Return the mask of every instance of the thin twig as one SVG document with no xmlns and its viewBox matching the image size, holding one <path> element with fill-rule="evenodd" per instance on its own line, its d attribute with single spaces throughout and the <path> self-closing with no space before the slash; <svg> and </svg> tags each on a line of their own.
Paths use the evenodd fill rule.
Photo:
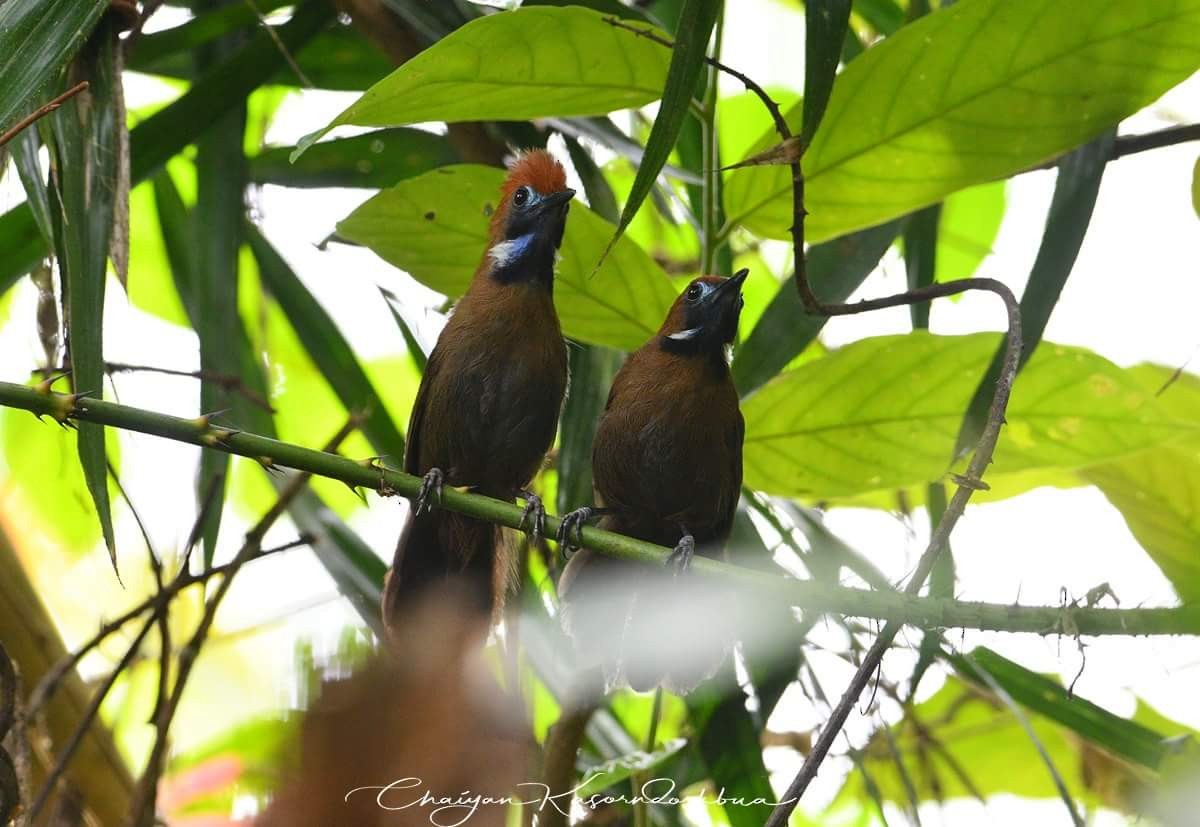
<svg viewBox="0 0 1200 827">
<path fill-rule="evenodd" d="M 145 637 L 157 621 L 152 616 L 144 625 L 128 648 L 125 654 L 95 693 L 88 707 L 73 731 L 53 768 L 47 776 L 29 811 L 28 822 L 34 824 L 70 761 L 73 757 L 96 716 L 102 703 L 120 675 L 132 660 Z"/>
<path fill-rule="evenodd" d="M 712 57 L 705 57 L 705 63 L 735 78 L 744 84 L 745 88 L 755 94 L 763 103 L 770 113 L 776 129 L 784 140 L 792 136 L 779 107 L 770 97 L 761 86 L 741 72 Z M 652 30 L 632 25 L 616 17 L 605 17 L 605 22 L 615 27 L 627 30 L 667 48 L 674 49 L 675 43 L 669 39 L 661 36 Z"/>
<path fill-rule="evenodd" d="M 164 590 L 163 567 L 162 562 L 155 549 L 145 524 L 139 512 L 122 483 L 116 470 L 110 459 L 107 463 L 109 474 L 116 486 L 120 495 L 132 513 L 146 546 L 148 559 L 158 594 Z M 169 605 L 163 603 L 156 613 L 160 646 L 159 681 L 156 703 L 150 719 L 152 722 L 169 686 L 171 645 Z"/>
<path fill-rule="evenodd" d="M 215 620 L 216 613 L 241 567 L 260 553 L 262 539 L 270 528 L 285 511 L 293 499 L 303 491 L 312 477 L 312 473 L 302 472 L 295 475 L 281 492 L 273 505 L 247 533 L 244 543 L 229 565 L 228 576 L 223 578 L 206 604 L 203 616 L 191 638 L 179 655 L 174 686 L 155 721 L 156 737 L 151 753 L 137 787 L 128 824 L 132 827 L 142 827 L 153 816 L 156 806 L 157 785 L 163 769 L 170 727 L 177 712 L 185 689 L 200 652 Z M 358 428 L 361 416 L 352 415 L 322 451 L 333 454 L 344 440 Z"/>
<path fill-rule="evenodd" d="M 239 376 L 206 369 L 192 370 L 183 370 L 147 365 L 105 362 L 104 372 L 111 374 L 127 372 L 144 372 L 176 377 L 191 378 L 216 385 L 229 392 L 239 394 L 256 406 L 271 414 L 276 412 L 270 402 L 245 384 Z M 54 368 L 36 368 L 31 373 L 44 377 L 55 375 L 69 375 L 70 371 L 68 367 Z"/>
<path fill-rule="evenodd" d="M 253 0 L 245 0 L 246 4 L 256 16 L 260 25 L 265 30 L 280 54 L 304 87 L 310 89 L 314 88 L 314 84 L 301 68 L 286 46 L 258 8 Z"/>
<path fill-rule="evenodd" d="M 30 695 L 27 715 L 31 718 L 38 714 L 57 689 L 66 675 L 88 654 L 131 621 L 151 610 L 157 610 L 184 590 L 194 585 L 204 583 L 216 576 L 228 574 L 232 568 L 232 563 L 212 567 L 198 574 L 188 574 L 165 585 L 163 591 L 157 592 L 117 618 L 102 625 L 95 635 L 77 649 L 60 660 L 43 676 Z M 313 538 L 307 534 L 297 539 L 277 547 L 263 550 L 251 559 L 258 559 L 310 544 Z"/>
<path fill-rule="evenodd" d="M 65 102 L 89 87 L 89 83 L 85 80 L 77 84 L 23 118 L 0 136 L 0 147 L 4 146 L 23 130 L 27 127 L 43 117 L 55 111 Z"/>
<path fill-rule="evenodd" d="M 1117 159 L 1125 156 L 1181 143 L 1200 140 L 1200 124 L 1188 124 L 1174 126 L 1151 132 L 1117 137 L 1114 142 L 1110 159 Z"/>
</svg>

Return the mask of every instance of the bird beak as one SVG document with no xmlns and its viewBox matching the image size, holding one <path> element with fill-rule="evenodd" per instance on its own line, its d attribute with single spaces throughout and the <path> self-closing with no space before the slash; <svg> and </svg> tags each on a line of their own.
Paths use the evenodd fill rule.
<svg viewBox="0 0 1200 827">
<path fill-rule="evenodd" d="M 561 191 L 548 194 L 537 204 L 537 215 L 541 216 L 553 214 L 557 207 L 563 206 L 570 202 L 577 192 L 572 189 L 566 189 Z"/>
<path fill-rule="evenodd" d="M 741 287 L 750 272 L 747 268 L 743 268 L 723 282 L 709 294 L 705 303 L 713 307 L 723 306 L 731 301 L 733 297 L 740 297 Z"/>
</svg>

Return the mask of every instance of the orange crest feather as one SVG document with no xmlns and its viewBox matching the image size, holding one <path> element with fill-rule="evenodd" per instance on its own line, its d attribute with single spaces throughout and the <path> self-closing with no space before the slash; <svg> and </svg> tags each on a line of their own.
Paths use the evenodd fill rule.
<svg viewBox="0 0 1200 827">
<path fill-rule="evenodd" d="M 509 164 L 509 171 L 500 191 L 500 203 L 491 220 L 491 232 L 493 239 L 498 238 L 508 214 L 511 194 L 521 186 L 528 185 L 542 195 L 563 191 L 567 189 L 566 173 L 561 164 L 547 151 L 540 149 L 519 152 Z"/>
</svg>

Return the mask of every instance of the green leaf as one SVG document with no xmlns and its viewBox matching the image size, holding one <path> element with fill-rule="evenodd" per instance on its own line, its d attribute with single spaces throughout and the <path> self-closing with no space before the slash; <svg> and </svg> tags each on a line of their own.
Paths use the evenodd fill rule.
<svg viewBox="0 0 1200 827">
<path fill-rule="evenodd" d="M 310 0 L 299 7 L 291 19 L 277 29 L 274 40 L 268 33 L 259 31 L 238 54 L 206 74 L 185 94 L 147 119 L 130 133 L 130 181 L 134 185 L 150 176 L 173 156 L 195 140 L 195 124 L 211 123 L 240 102 L 284 62 L 279 49 L 296 50 L 333 19 L 333 8 L 322 0 Z M 0 294 L 5 291 L 47 254 L 46 245 L 39 235 L 28 204 L 22 204 L 0 216 L 0 248 L 6 252 L 0 260 Z"/>
<path fill-rule="evenodd" d="M 1200 0 L 1152 0 L 1141 3 L 1110 2 L 1098 9 L 1094 0 L 963 0 L 907 25 L 848 65 L 835 85 L 824 119 L 804 157 L 808 239 L 814 243 L 918 209 L 966 186 L 1008 176 L 1049 159 L 1092 138 L 1149 103 L 1200 68 Z M 791 222 L 790 178 L 785 167 L 736 170 L 726 198 L 728 219 L 765 237 L 786 239 Z"/>
<path fill-rule="evenodd" d="M 203 74 L 182 97 L 145 120 L 130 133 L 131 180 L 135 183 L 150 175 L 170 158 L 196 139 L 196 124 L 213 124 L 232 108 L 243 105 L 246 97 L 268 79 L 276 69 L 285 63 L 280 50 L 295 51 L 319 32 L 333 19 L 334 9 L 323 0 L 309 0 L 297 7 L 291 19 L 275 29 L 274 36 L 260 29 L 233 55 Z"/>
<path fill-rule="evenodd" d="M 62 431 L 48 420 L 42 421 L 15 409 L 4 409 L 0 414 L 0 447 L 3 451 L 5 467 L 4 480 L 0 487 L 4 497 L 13 497 L 13 514 L 23 514 L 23 529 L 63 548 L 69 556 L 92 551 L 101 536 L 88 488 L 78 458 L 78 440 L 76 434 Z M 116 460 L 118 446 L 115 432 L 110 429 L 108 435 L 108 456 Z"/>
<path fill-rule="evenodd" d="M 275 63 L 263 83 L 283 87 L 307 87 L 311 82 L 312 88 L 360 92 L 393 70 L 394 64 L 378 49 L 365 47 L 361 34 L 350 25 L 338 25 L 317 34 L 292 53 L 294 63 Z M 209 15 L 220 15 L 230 23 L 244 18 L 234 12 L 250 9 L 245 4 L 230 4 L 172 29 L 144 37 L 133 52 L 130 68 L 156 75 L 190 81 L 199 77 L 190 51 L 224 33 L 248 27 L 226 25 L 220 33 L 215 20 L 211 31 L 183 32 L 186 27 L 202 20 Z M 197 41 L 191 46 L 173 44 L 191 40 Z M 280 31 L 282 27 L 274 26 L 273 30 Z M 254 29 L 264 29 L 256 23 Z"/>
<path fill-rule="evenodd" d="M 0 76 L 5 80 L 0 87 L 0 134 L 38 107 L 37 94 L 48 88 L 57 74 L 83 45 L 108 4 L 105 0 L 8 0 L 0 6 Z"/>
<path fill-rule="evenodd" d="M 575 791 L 576 798 L 584 799 L 597 794 L 637 774 L 653 770 L 681 751 L 688 744 L 685 738 L 676 738 L 663 744 L 661 748 L 649 753 L 641 751 L 611 759 L 591 769 Z"/>
<path fill-rule="evenodd" d="M 913 290 L 932 285 L 935 275 L 941 205 L 933 205 L 919 211 L 909 218 L 903 236 L 903 247 L 908 289 Z M 930 302 L 911 304 L 909 310 L 914 329 L 927 329 L 929 325 Z"/>
<path fill-rule="evenodd" d="M 805 4 L 806 21 L 804 95 L 801 139 L 803 144 L 807 144 L 815 134 L 827 106 L 848 28 L 851 5 L 850 0 L 808 0 Z"/>
<path fill-rule="evenodd" d="M 828 320 L 825 315 L 807 313 L 795 287 L 785 282 L 746 341 L 736 349 L 732 367 L 734 382 L 743 396 L 750 394 L 777 374 L 815 339 Z M 807 272 L 816 295 L 824 302 L 844 302 L 875 268 L 901 228 L 901 222 L 892 223 L 862 231 L 841 239 L 812 247 L 807 254 Z"/>
<path fill-rule="evenodd" d="M 773 810 L 768 803 L 775 800 L 763 761 L 758 731 L 746 707 L 746 695 L 734 678 L 731 667 L 727 667 L 717 678 L 704 684 L 686 698 L 690 721 L 697 734 L 693 739 L 714 786 L 723 791 L 725 799 L 730 802 L 724 809 L 729 822 L 735 827 L 761 827 Z"/>
<path fill-rule="evenodd" d="M 196 166 L 198 179 L 197 202 L 191 215 L 195 276 L 191 282 L 192 321 L 199 339 L 201 371 L 222 376 L 240 376 L 241 368 L 239 345 L 237 303 L 239 276 L 239 259 L 246 178 L 243 148 L 247 109 L 243 99 L 208 125 L 197 141 Z M 222 452 L 206 451 L 201 454 L 200 470 L 196 480 L 198 501 L 202 504 L 216 486 L 215 500 L 208 511 L 201 534 L 205 565 L 211 565 L 217 547 L 230 456 Z M 247 421 L 241 414 L 247 401 L 220 383 L 204 381 L 200 386 L 200 413 L 205 414 L 230 410 L 234 424 Z M 221 43 L 214 47 L 221 52 L 234 48 L 232 44 Z"/>
<path fill-rule="evenodd" d="M 503 171 L 471 164 L 441 168 L 398 184 L 369 200 L 336 226 L 340 236 L 364 245 L 426 285 L 455 299 L 465 291 L 487 245 L 487 218 L 495 204 Z M 677 293 L 662 270 L 632 240 L 622 239 L 594 277 L 588 278 L 614 228 L 582 204 L 574 204 L 568 220 L 555 285 L 555 302 L 565 335 L 579 340 L 630 350 L 642 345 L 658 328 Z"/>
<path fill-rule="evenodd" d="M 908 807 L 909 797 L 896 761 L 901 761 L 920 801 L 943 801 L 1006 794 L 1038 799 L 1057 798 L 1057 791 L 1019 719 L 983 686 L 983 693 L 951 675 L 935 695 L 905 711 L 904 717 L 890 727 L 894 753 L 882 729 L 872 734 L 862 753 L 863 766 L 877 787 L 877 796 L 899 807 Z M 1080 779 L 1083 769 L 1082 758 L 1066 731 L 1039 715 L 1030 715 L 1030 725 L 1057 768 L 1068 778 Z M 852 799 L 866 801 L 868 794 L 861 776 L 852 774 L 839 793 L 834 804 Z M 1080 783 L 1074 791 L 1088 802 L 1098 803 Z"/>
<path fill-rule="evenodd" d="M 244 29 L 251 29 L 259 25 L 259 15 L 268 13 L 289 4 L 290 0 L 256 0 L 255 6 L 233 2 L 205 10 L 181 24 L 158 32 L 144 34 L 138 38 L 130 54 L 127 66 L 130 70 L 152 74 L 174 74 L 162 71 L 156 64 L 166 58 L 177 58 L 179 63 L 190 68 L 193 63 L 190 52 L 200 46 L 218 39 L 231 32 Z"/>
<path fill-rule="evenodd" d="M 40 233 L 48 246 L 53 244 L 53 232 L 49 197 L 46 177 L 42 170 L 39 155 L 42 144 L 37 128 L 27 128 L 9 145 L 12 151 L 14 163 L 26 194 L 26 200 L 32 211 Z"/>
<path fill-rule="evenodd" d="M 52 116 L 60 186 L 53 190 L 52 207 L 57 250 L 64 277 L 64 293 L 72 384 L 76 392 L 102 396 L 104 379 L 103 333 L 102 325 L 108 254 L 113 226 L 120 154 L 116 151 L 124 125 L 120 119 L 120 42 L 114 21 L 99 26 L 67 74 L 70 86 L 87 79 L 90 88 L 76 96 L 75 105 L 60 107 Z M 115 572 L 117 565 L 109 492 L 104 426 L 80 422 L 78 443 L 80 462 Z"/>
<path fill-rule="evenodd" d="M 313 147 L 293 165 L 288 160 L 295 147 L 273 147 L 249 159 L 249 179 L 256 183 L 300 187 L 360 187 L 377 189 L 389 187 L 400 181 L 458 161 L 458 156 L 444 136 L 412 128 L 400 128 L 375 131 L 367 134 L 324 142 Z"/>
<path fill-rule="evenodd" d="M 131 190 L 130 199 L 131 230 L 130 235 L 132 267 L 127 292 L 133 305 L 164 320 L 181 327 L 190 327 L 189 321 L 171 276 L 172 265 L 163 236 L 173 230 L 164 225 L 160 214 L 164 207 L 158 194 L 154 181 L 147 181 Z M 180 215 L 186 215 L 186 208 L 181 200 L 176 207 Z M 156 173 L 155 178 L 168 175 L 167 168 Z M 179 244 L 178 249 L 185 250 L 192 249 L 186 244 Z M 172 190 L 178 199 L 178 191 L 172 186 Z"/>
<path fill-rule="evenodd" d="M 1191 189 L 1192 203 L 1197 216 L 1200 217 L 1200 159 L 1198 157 L 1193 169 L 1192 185 Z"/>
<path fill-rule="evenodd" d="M 1020 301 L 1022 346 L 1019 369 L 1023 369 L 1038 347 L 1050 316 L 1073 268 L 1091 219 L 1102 177 L 1111 154 L 1115 134 L 1114 130 L 1073 152 L 1060 162 L 1058 176 L 1038 253 Z M 958 438 L 957 451 L 964 452 L 976 443 L 986 421 L 1004 359 L 1004 348 L 1001 344 L 972 398 Z"/>
<path fill-rule="evenodd" d="M 675 36 L 675 47 L 669 51 L 671 58 L 659 109 L 647 140 L 629 196 L 625 203 L 613 238 L 603 252 L 605 257 L 617 242 L 651 190 L 673 149 L 692 101 L 692 97 L 705 62 L 708 44 L 723 4 L 717 0 L 684 0 Z"/>
<path fill-rule="evenodd" d="M 38 228 L 28 201 L 0 216 L 0 249 L 4 249 L 4 255 L 0 259 L 0 294 L 7 292 L 23 276 L 32 270 L 48 255 L 48 247 Z"/>
<path fill-rule="evenodd" d="M 253 225 L 247 224 L 247 240 L 254 253 L 264 285 L 278 302 L 305 349 L 348 411 L 363 414 L 362 431 L 378 454 L 389 458 L 394 467 L 399 467 L 404 458 L 404 439 L 340 330 L 275 249 Z"/>
<path fill-rule="evenodd" d="M 884 35 L 891 35 L 904 24 L 904 10 L 893 0 L 854 0 L 853 10 L 865 19 L 870 26 L 878 33 Z"/>
<path fill-rule="evenodd" d="M 751 488 L 789 497 L 834 498 L 940 481 L 948 471 L 962 413 L 999 338 L 993 334 L 946 337 L 915 333 L 862 340 L 776 378 L 742 404 L 746 423 L 745 478 Z M 1040 348 L 1018 379 L 988 479 L 995 484 L 1018 472 L 1073 469 L 1126 456 L 1196 428 L 1163 410 L 1137 380 L 1099 356 L 1082 349 L 1053 345 Z"/>
<path fill-rule="evenodd" d="M 516 120 L 601 114 L 644 105 L 660 97 L 671 51 L 635 34 L 605 22 L 603 14 L 579 7 L 531 7 L 479 17 L 439 40 L 366 91 L 359 99 L 324 128 L 301 140 L 296 156 L 332 128 L 346 123 L 362 126 L 397 126 L 431 121 Z"/>
<path fill-rule="evenodd" d="M 621 364 L 621 355 L 612 349 L 591 345 L 579 345 L 568 349 L 571 391 L 564 403 L 561 420 L 557 468 L 558 472 L 557 509 L 560 514 L 593 503 L 592 474 L 591 464 L 593 443 L 598 420 L 605 406 L 612 380 Z"/>
<path fill-rule="evenodd" d="M 1033 711 L 1069 729 L 1091 742 L 1127 760 L 1152 769 L 1157 768 L 1170 751 L 1163 735 L 1134 722 L 1113 714 L 1082 698 L 1069 695 L 1066 688 L 1057 681 L 1033 672 L 984 647 L 979 647 L 964 656 L 953 656 L 951 661 L 963 677 L 978 682 L 975 670 L 984 670 L 1018 702 Z"/>
<path fill-rule="evenodd" d="M 572 164 L 581 180 L 590 209 L 606 220 L 615 223 L 620 215 L 613 189 L 594 159 L 576 138 L 564 134 L 563 136 Z"/>
<path fill-rule="evenodd" d="M 1082 478 L 1098 487 L 1112 505 L 1120 511 L 1134 536 L 1172 584 L 1184 602 L 1200 602 L 1200 559 L 1196 552 L 1200 545 L 1200 440 L 1190 438 L 1154 448 L 1114 462 L 1091 467 L 1083 471 Z M 1182 420 L 1200 423 L 1200 378 L 1183 372 L 1158 397 L 1160 405 Z M 1129 370 L 1148 392 L 1155 393 L 1171 380 L 1174 371 L 1162 366 L 1143 364 Z"/>
<path fill-rule="evenodd" d="M 1004 181 L 996 181 L 964 189 L 949 195 L 941 205 L 941 218 L 938 228 L 938 244 L 936 256 L 935 281 L 944 282 L 973 276 L 983 259 L 991 253 L 1005 212 L 1006 197 Z"/>
</svg>

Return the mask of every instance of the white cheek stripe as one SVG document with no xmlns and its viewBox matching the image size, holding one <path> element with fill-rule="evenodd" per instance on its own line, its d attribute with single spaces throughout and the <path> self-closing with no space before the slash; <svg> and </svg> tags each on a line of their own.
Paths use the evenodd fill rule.
<svg viewBox="0 0 1200 827">
<path fill-rule="evenodd" d="M 533 234 L 531 233 L 517 238 L 496 243 L 489 249 L 488 254 L 497 267 L 505 267 L 514 259 L 520 256 L 528 247 L 533 238 Z"/>
<path fill-rule="evenodd" d="M 668 335 L 668 338 L 675 340 L 684 341 L 690 340 L 696 338 L 701 332 L 701 328 L 692 328 Z"/>
</svg>

